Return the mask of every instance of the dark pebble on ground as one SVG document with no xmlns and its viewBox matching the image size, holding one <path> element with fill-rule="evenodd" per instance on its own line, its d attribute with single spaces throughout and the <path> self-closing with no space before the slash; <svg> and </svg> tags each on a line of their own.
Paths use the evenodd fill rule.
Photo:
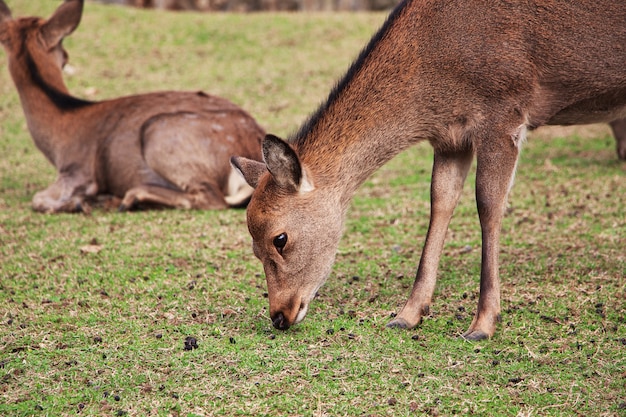
<svg viewBox="0 0 626 417">
<path fill-rule="evenodd" d="M 184 344 L 184 350 L 192 350 L 198 348 L 197 341 L 194 337 L 189 336 L 187 337 L 186 338 Z"/>
</svg>

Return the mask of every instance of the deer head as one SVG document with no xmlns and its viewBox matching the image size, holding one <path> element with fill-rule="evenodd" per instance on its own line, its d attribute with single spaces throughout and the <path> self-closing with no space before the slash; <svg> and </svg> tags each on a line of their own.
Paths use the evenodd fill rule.
<svg viewBox="0 0 626 417">
<path fill-rule="evenodd" d="M 32 57 L 33 62 L 42 62 L 43 58 L 55 68 L 61 69 L 67 61 L 68 56 L 62 45 L 62 40 L 76 29 L 80 22 L 83 8 L 83 0 L 66 0 L 48 20 L 36 18 L 24 18 L 17 21 L 12 19 L 10 10 L 3 0 L 0 0 L 0 41 L 5 48 L 10 59 L 15 56 L 20 56 L 23 49 L 27 48 L 30 54 L 37 55 Z M 49 72 L 49 68 L 39 68 L 39 70 Z"/>
<path fill-rule="evenodd" d="M 294 149 L 287 142 L 268 134 L 263 143 L 263 163 L 239 157 L 232 158 L 232 163 L 255 190 L 247 211 L 248 228 L 253 240 L 253 251 L 263 264 L 267 282 L 271 317 L 274 327 L 283 330 L 305 318 L 310 303 L 330 273 L 342 232 L 345 210 L 332 191 L 315 182 L 307 168 L 303 166 Z"/>
</svg>

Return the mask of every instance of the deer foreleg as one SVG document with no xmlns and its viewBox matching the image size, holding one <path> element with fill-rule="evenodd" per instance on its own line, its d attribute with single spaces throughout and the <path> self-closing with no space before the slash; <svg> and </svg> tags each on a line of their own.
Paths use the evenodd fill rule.
<svg viewBox="0 0 626 417">
<path fill-rule="evenodd" d="M 57 180 L 46 189 L 35 194 L 32 201 L 32 207 L 34 211 L 45 213 L 70 212 L 79 212 L 88 210 L 84 203 L 85 196 L 92 196 L 96 194 L 97 190 L 97 186 L 94 181 L 90 181 L 75 173 L 65 173 L 61 172 Z"/>
<path fill-rule="evenodd" d="M 626 119 L 620 119 L 614 121 L 610 123 L 616 142 L 617 152 L 619 159 L 626 160 Z"/>
<path fill-rule="evenodd" d="M 431 185 L 431 214 L 429 227 L 417 274 L 410 297 L 398 315 L 389 323 L 387 327 L 411 328 L 416 326 L 421 320 L 422 316 L 428 314 L 435 287 L 438 266 L 448 226 L 454 210 L 461 194 L 462 188 L 473 158 L 473 152 L 469 150 L 464 152 L 452 153 L 435 152 Z"/>
<path fill-rule="evenodd" d="M 499 243 L 502 220 L 506 207 L 508 193 L 512 185 L 519 154 L 519 148 L 524 138 L 525 132 L 525 127 L 521 125 L 516 133 L 499 141 L 495 141 L 481 144 L 477 151 L 476 199 L 482 234 L 482 256 L 480 286 L 480 293 L 477 310 L 469 328 L 462 336 L 469 340 L 479 340 L 491 337 L 495 333 L 496 324 L 500 319 L 500 298 L 499 263 Z"/>
</svg>

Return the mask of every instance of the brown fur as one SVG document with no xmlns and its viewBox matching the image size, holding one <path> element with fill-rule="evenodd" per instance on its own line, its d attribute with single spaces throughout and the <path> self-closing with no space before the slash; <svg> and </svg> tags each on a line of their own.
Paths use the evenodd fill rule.
<svg viewBox="0 0 626 417">
<path fill-rule="evenodd" d="M 356 189 L 375 170 L 405 148 L 420 141 L 429 140 L 435 151 L 431 189 L 431 215 L 429 229 L 412 293 L 399 314 L 388 324 L 392 327 L 413 328 L 429 310 L 446 231 L 474 156 L 477 160 L 476 195 L 483 240 L 480 294 L 476 315 L 464 338 L 479 339 L 493 336 L 500 313 L 500 295 L 498 269 L 499 238 L 501 222 L 526 130 L 549 124 L 570 124 L 612 121 L 622 159 L 626 141 L 623 122 L 626 115 L 626 3 L 609 0 L 542 0 L 511 2 L 486 0 L 476 1 L 408 0 L 399 5 L 317 112 L 286 142 L 268 135 L 263 144 L 265 165 L 236 157 L 232 160 L 255 190 L 248 208 L 248 223 L 256 256 L 263 262 L 269 291 L 270 315 L 275 326 L 283 330 L 303 319 L 315 293 L 329 275 L 342 231 L 345 212 Z M 278 251 L 275 239 L 280 234 L 287 234 L 287 243 Z"/>
<path fill-rule="evenodd" d="M 0 0 L 0 38 L 8 57 L 10 72 L 17 88 L 31 134 L 36 145 L 59 172 L 58 181 L 33 197 L 33 209 L 42 212 L 68 212 L 86 210 L 86 200 L 101 194 L 112 194 L 122 199 L 120 209 L 124 210 L 143 204 L 181 208 L 218 209 L 246 204 L 253 190 L 232 169 L 228 159 L 233 155 L 243 154 L 254 160 L 261 160 L 261 142 L 265 133 L 245 111 L 225 99 L 203 93 L 170 91 L 136 95 L 98 102 L 89 102 L 70 95 L 62 79 L 62 68 L 68 57 L 60 42 L 79 25 L 83 7 L 83 0 L 66 0 L 48 20 L 37 18 L 12 19 L 8 6 Z"/>
</svg>

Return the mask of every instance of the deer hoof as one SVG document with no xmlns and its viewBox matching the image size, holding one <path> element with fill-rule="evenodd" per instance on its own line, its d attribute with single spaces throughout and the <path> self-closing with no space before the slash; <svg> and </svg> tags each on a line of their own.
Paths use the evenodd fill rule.
<svg viewBox="0 0 626 417">
<path fill-rule="evenodd" d="M 396 317 L 385 326 L 388 328 L 409 329 L 413 327 L 405 320 L 401 318 L 397 317 Z"/>
<path fill-rule="evenodd" d="M 479 330 L 474 330 L 472 331 L 468 330 L 468 331 L 464 333 L 461 337 L 466 340 L 471 341 L 477 341 L 489 339 L 490 336 L 484 332 Z"/>
<path fill-rule="evenodd" d="M 118 207 L 118 212 L 126 212 L 132 210 L 136 208 L 139 201 L 137 197 L 131 196 L 130 197 L 128 192 L 122 200 L 119 206 Z"/>
</svg>

